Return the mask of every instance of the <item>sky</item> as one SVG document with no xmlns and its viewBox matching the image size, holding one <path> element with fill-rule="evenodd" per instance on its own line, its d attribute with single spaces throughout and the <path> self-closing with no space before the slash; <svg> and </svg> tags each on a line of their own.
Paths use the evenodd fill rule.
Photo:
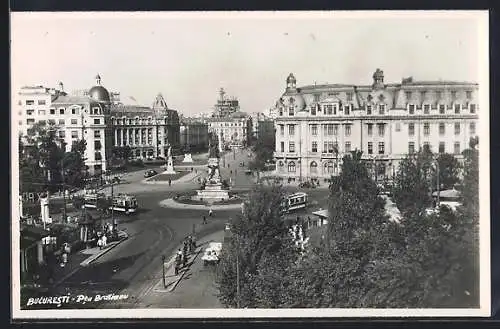
<svg viewBox="0 0 500 329">
<path fill-rule="evenodd" d="M 104 86 L 110 91 L 120 92 L 123 100 L 132 95 L 140 104 L 151 106 L 156 95 L 162 93 L 168 106 L 187 116 L 212 110 L 222 86 L 228 95 L 239 98 L 242 112 L 268 112 L 284 91 L 288 74 L 293 72 L 297 79 L 297 86 L 326 83 L 371 84 L 373 72 L 378 68 L 384 70 L 385 82 L 400 82 L 402 78 L 411 76 L 416 80 L 453 80 L 478 82 L 481 77 L 479 48 L 483 49 L 488 38 L 484 28 L 487 16 L 486 12 L 356 12 L 342 12 L 178 13 L 12 13 L 11 18 L 11 81 L 13 94 L 23 85 L 42 85 L 55 88 L 61 80 L 67 92 L 77 89 L 88 89 L 95 85 L 95 76 L 99 72 Z"/>
</svg>

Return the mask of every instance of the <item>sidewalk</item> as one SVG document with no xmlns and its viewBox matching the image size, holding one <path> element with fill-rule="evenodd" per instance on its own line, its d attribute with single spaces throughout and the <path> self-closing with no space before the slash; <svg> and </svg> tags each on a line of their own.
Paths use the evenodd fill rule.
<svg viewBox="0 0 500 329">
<path fill-rule="evenodd" d="M 68 256 L 68 261 L 63 268 L 58 264 L 54 264 L 53 282 L 52 286 L 57 287 L 79 270 L 83 266 L 87 266 L 102 256 L 110 251 L 128 238 L 128 234 L 123 231 L 118 231 L 119 240 L 111 242 L 103 249 L 97 247 L 86 249 L 84 249 Z"/>
</svg>

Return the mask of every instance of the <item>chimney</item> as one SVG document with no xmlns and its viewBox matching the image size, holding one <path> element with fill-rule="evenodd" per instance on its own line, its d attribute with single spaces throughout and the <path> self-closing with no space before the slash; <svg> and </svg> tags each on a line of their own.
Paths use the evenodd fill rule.
<svg viewBox="0 0 500 329">
<path fill-rule="evenodd" d="M 59 82 L 59 91 L 64 92 L 64 86 L 62 82 Z"/>
</svg>

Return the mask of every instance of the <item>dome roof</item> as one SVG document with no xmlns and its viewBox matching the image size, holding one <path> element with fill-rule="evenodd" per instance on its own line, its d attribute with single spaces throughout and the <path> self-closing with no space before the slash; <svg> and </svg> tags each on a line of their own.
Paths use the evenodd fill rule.
<svg viewBox="0 0 500 329">
<path fill-rule="evenodd" d="M 99 74 L 97 74 L 95 78 L 96 80 L 96 86 L 92 87 L 89 91 L 89 96 L 95 100 L 101 102 L 111 103 L 110 102 L 110 97 L 109 93 L 106 88 L 104 88 L 101 84 L 101 78 Z"/>
<path fill-rule="evenodd" d="M 295 110 L 295 111 L 299 111 L 303 110 L 306 106 L 305 101 L 302 95 L 300 94 L 296 94 L 292 95 L 284 95 L 283 98 L 283 102 L 284 106 L 288 108 L 288 107 L 293 106 Z"/>
<path fill-rule="evenodd" d="M 97 101 L 102 102 L 110 102 L 110 97 L 109 93 L 106 88 L 105 88 L 101 86 L 93 86 L 89 91 L 89 96 Z"/>
</svg>

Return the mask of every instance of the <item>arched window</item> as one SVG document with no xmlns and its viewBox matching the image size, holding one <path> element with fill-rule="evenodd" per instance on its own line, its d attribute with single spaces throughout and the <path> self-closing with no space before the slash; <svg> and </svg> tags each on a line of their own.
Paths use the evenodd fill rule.
<svg viewBox="0 0 500 329">
<path fill-rule="evenodd" d="M 284 169 L 284 165 L 283 161 L 279 161 L 278 164 L 278 169 L 281 173 Z"/>
<path fill-rule="evenodd" d="M 310 168 L 310 173 L 313 174 L 317 174 L 317 164 L 314 160 L 312 163 L 311 161 Z"/>
<path fill-rule="evenodd" d="M 289 108 L 289 116 L 294 116 L 294 108 L 295 107 L 291 106 Z"/>
<path fill-rule="evenodd" d="M 288 172 L 293 172 L 293 174 L 296 170 L 296 167 L 295 162 L 291 161 L 288 164 Z"/>
<path fill-rule="evenodd" d="M 333 174 L 334 172 L 334 166 L 333 162 L 326 162 L 324 165 L 324 173 L 327 174 Z"/>
</svg>

